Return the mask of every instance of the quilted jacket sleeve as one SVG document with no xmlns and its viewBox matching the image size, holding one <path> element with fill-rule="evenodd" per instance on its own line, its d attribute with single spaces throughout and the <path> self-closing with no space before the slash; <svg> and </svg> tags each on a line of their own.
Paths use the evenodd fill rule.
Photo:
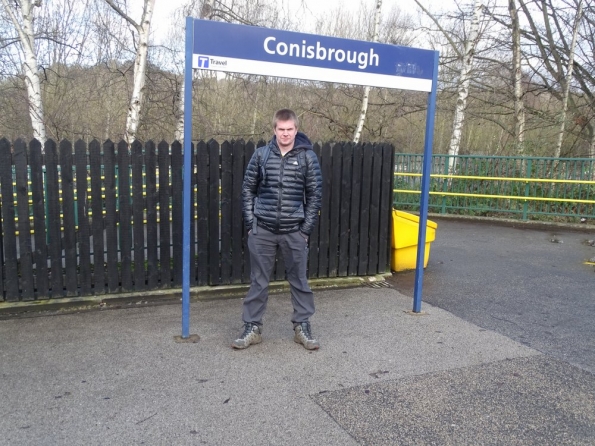
<svg viewBox="0 0 595 446">
<path fill-rule="evenodd" d="M 242 189 L 242 204 L 244 224 L 248 231 L 252 229 L 254 214 L 254 203 L 259 184 L 259 159 L 262 148 L 260 148 L 255 151 L 250 160 L 245 172 Z"/>
<path fill-rule="evenodd" d="M 304 209 L 305 218 L 300 227 L 300 231 L 306 235 L 310 235 L 316 225 L 321 207 L 322 197 L 322 177 L 321 168 L 316 154 L 311 150 L 307 150 L 306 154 L 307 172 L 305 188 L 305 197 L 306 201 Z"/>
</svg>

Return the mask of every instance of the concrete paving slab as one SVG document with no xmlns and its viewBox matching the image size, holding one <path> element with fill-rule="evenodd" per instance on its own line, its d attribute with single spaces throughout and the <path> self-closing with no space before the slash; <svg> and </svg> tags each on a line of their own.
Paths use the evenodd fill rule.
<svg viewBox="0 0 595 446">
<path fill-rule="evenodd" d="M 359 288 L 318 292 L 313 329 L 323 347 L 314 353 L 293 342 L 289 296 L 272 296 L 265 319 L 263 343 L 242 351 L 232 351 L 229 343 L 241 331 L 241 300 L 192 302 L 191 331 L 202 338 L 197 344 L 176 344 L 173 339 L 181 331 L 181 308 L 177 305 L 81 313 L 0 321 L 0 387 L 0 444 L 13 445 L 40 444 L 80 445 L 129 444 L 285 445 L 290 444 L 342 445 L 359 444 L 348 428 L 337 423 L 310 397 L 357 387 L 473 367 L 509 359 L 534 357 L 540 353 L 494 332 L 477 327 L 441 309 L 425 305 L 426 316 L 408 315 L 412 301 L 392 288 Z"/>
</svg>

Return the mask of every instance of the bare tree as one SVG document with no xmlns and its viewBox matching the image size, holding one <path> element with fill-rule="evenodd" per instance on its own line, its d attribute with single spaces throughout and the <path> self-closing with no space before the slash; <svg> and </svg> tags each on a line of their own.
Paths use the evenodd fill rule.
<svg viewBox="0 0 595 446">
<path fill-rule="evenodd" d="M 5 10 L 8 14 L 17 32 L 20 45 L 23 55 L 22 67 L 24 72 L 27 90 L 29 115 L 33 130 L 33 136 L 43 143 L 46 141 L 46 131 L 44 119 L 44 113 L 41 89 L 40 72 L 39 74 L 35 40 L 35 32 L 33 24 L 35 15 L 34 8 L 41 7 L 41 1 L 23 0 L 15 1 L 1 0 Z"/>
<path fill-rule="evenodd" d="M 557 159 L 560 157 L 563 139 L 565 131 L 571 82 L 573 77 L 573 70 L 575 51 L 579 26 L 582 19 L 582 10 L 583 4 L 582 0 L 579 0 L 577 11 L 572 29 L 572 36 L 571 43 L 567 57 L 568 60 L 567 65 L 566 74 L 563 79 L 562 107 L 559 116 L 558 121 L 560 126 L 556 145 L 554 155 Z"/>
<path fill-rule="evenodd" d="M 370 93 L 370 86 L 365 86 L 360 113 L 353 139 L 353 143 L 358 143 L 360 139 L 363 126 L 365 122 L 368 106 L 369 97 Z M 372 42 L 378 42 L 378 37 L 380 25 L 381 13 L 382 0 L 377 0 L 375 16 L 374 31 Z"/>
<path fill-rule="evenodd" d="M 516 0 L 509 0 L 508 4 L 509 14 L 511 19 L 512 35 L 512 67 L 514 91 L 514 133 L 516 148 L 516 153 L 522 157 L 524 154 L 525 125 L 525 113 L 523 97 L 521 54 L 521 31 L 516 2 Z"/>
<path fill-rule="evenodd" d="M 450 174 L 454 170 L 455 156 L 458 155 L 460 149 L 462 129 L 465 118 L 465 113 L 471 80 L 471 72 L 473 65 L 476 49 L 479 37 L 479 24 L 482 7 L 480 0 L 474 0 L 473 13 L 469 34 L 466 38 L 463 51 L 461 51 L 448 32 L 444 28 L 436 17 L 432 14 L 417 0 L 414 1 L 422 10 L 437 26 L 447 39 L 459 59 L 461 66 L 459 74 L 458 87 L 458 94 L 453 121 L 453 127 L 450 145 L 448 150 L 449 158 L 449 170 Z"/>
<path fill-rule="evenodd" d="M 585 0 L 558 0 L 556 4 L 543 0 L 518 0 L 529 28 L 523 35 L 530 45 L 525 45 L 526 58 L 532 62 L 528 65 L 533 71 L 532 88 L 558 102 L 550 110 L 537 110 L 549 123 L 550 129 L 555 129 L 555 133 L 550 140 L 553 154 L 557 157 L 580 149 L 581 142 L 585 143 L 593 138 L 583 133 L 585 129 L 593 131 L 593 122 L 589 118 L 595 111 L 595 104 L 592 91 L 595 84 L 595 78 L 593 70 L 593 37 L 592 30 L 585 32 L 578 38 L 578 34 L 582 25 L 578 12 Z M 587 0 L 587 6 L 584 10 L 588 12 L 587 17 L 592 14 L 593 4 L 592 0 Z M 564 148 L 559 137 L 562 128 Z M 567 128 L 569 123 L 573 124 L 572 129 Z M 567 136 L 574 136 L 571 140 Z"/>
<path fill-rule="evenodd" d="M 174 139 L 183 142 L 184 130 L 184 105 L 185 107 L 184 98 L 185 84 L 183 80 L 180 84 L 179 96 L 178 103 L 178 116 L 176 122 L 176 129 L 174 135 Z M 215 0 L 204 0 L 200 9 L 200 13 L 199 17 L 202 19 L 210 19 L 213 13 Z"/>
<path fill-rule="evenodd" d="M 133 87 L 126 122 L 125 139 L 129 144 L 135 140 L 140 120 L 146 77 L 147 58 L 148 54 L 150 27 L 154 8 L 155 0 L 144 0 L 141 20 L 139 24 L 134 20 L 112 0 L 105 0 L 108 5 L 134 28 L 138 34 L 136 45 L 136 54 L 133 75 Z"/>
</svg>

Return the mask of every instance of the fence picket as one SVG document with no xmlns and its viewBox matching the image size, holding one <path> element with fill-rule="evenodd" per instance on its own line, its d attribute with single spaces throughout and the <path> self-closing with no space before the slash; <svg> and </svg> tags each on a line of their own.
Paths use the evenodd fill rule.
<svg viewBox="0 0 595 446">
<path fill-rule="evenodd" d="M 232 257 L 231 262 L 232 268 L 231 279 L 231 283 L 236 284 L 241 283 L 242 279 L 243 233 L 242 204 L 241 195 L 242 197 L 242 188 L 244 172 L 244 141 L 237 141 L 233 144 L 232 161 L 232 174 L 231 178 L 232 182 L 231 189 L 231 249 Z"/>
<path fill-rule="evenodd" d="M 94 294 L 101 295 L 105 293 L 106 277 L 104 243 L 105 243 L 104 232 L 103 202 L 102 193 L 102 161 L 101 148 L 100 144 L 97 140 L 93 140 L 89 145 L 89 156 L 91 179 L 91 200 L 92 218 L 91 222 L 93 239 L 93 280 Z"/>
<path fill-rule="evenodd" d="M 322 205 L 320 213 L 319 246 L 318 273 L 318 277 L 327 277 L 328 273 L 329 259 L 329 245 L 330 223 L 330 206 L 332 178 L 332 164 L 331 145 L 325 142 L 321 149 L 321 157 L 320 161 L 322 173 L 323 190 L 322 197 Z"/>
<path fill-rule="evenodd" d="M 63 233 L 63 238 L 65 281 L 65 292 L 67 297 L 78 295 L 77 272 L 76 226 L 75 215 L 74 190 L 73 165 L 73 153 L 71 141 L 63 140 L 60 143 L 60 171 L 62 195 Z"/>
<path fill-rule="evenodd" d="M 219 246 L 220 226 L 219 206 L 220 200 L 219 184 L 220 158 L 220 153 L 219 144 L 214 140 L 210 140 L 207 145 L 209 156 L 209 201 L 208 220 L 209 228 L 208 232 L 209 248 L 209 275 L 208 281 L 209 285 L 216 285 L 220 283 L 220 250 Z"/>
<path fill-rule="evenodd" d="M 107 284 L 109 293 L 114 293 L 118 291 L 120 286 L 119 268 L 118 261 L 118 239 L 117 234 L 118 226 L 116 192 L 116 156 L 114 143 L 109 140 L 103 144 L 105 191 L 105 203 L 106 213 L 105 222 L 107 261 Z M 124 172 L 129 172 L 126 165 Z M 126 231 L 130 227 L 126 225 Z"/>
<path fill-rule="evenodd" d="M 208 264 L 209 260 L 208 243 L 209 238 L 208 233 L 209 182 L 209 162 L 208 149 L 207 145 L 204 141 L 200 141 L 197 145 L 196 153 L 197 179 L 197 196 L 196 200 L 197 214 L 197 245 L 196 266 L 197 282 L 200 287 L 208 284 Z"/>
<path fill-rule="evenodd" d="M 56 144 L 53 140 L 47 140 L 45 144 L 46 172 L 47 183 L 46 192 L 48 209 L 47 213 L 50 224 L 49 230 L 48 251 L 51 262 L 51 282 L 52 298 L 59 298 L 63 297 L 63 271 L 61 239 L 61 230 L 62 224 L 60 214 L 60 206 L 59 202 L 60 198 L 58 170 L 58 154 Z"/>
<path fill-rule="evenodd" d="M 358 275 L 367 275 L 369 257 L 369 231 L 370 225 L 371 195 L 372 193 L 370 181 L 365 181 L 372 178 L 373 156 L 373 145 L 368 143 L 363 146 L 364 153 L 362 171 L 362 186 L 360 210 L 359 241 L 358 270 Z"/>
<path fill-rule="evenodd" d="M 29 159 L 31 170 L 31 183 L 32 205 L 34 232 L 34 241 L 35 245 L 34 254 L 35 269 L 37 296 L 38 299 L 50 298 L 50 293 L 48 275 L 48 264 L 47 266 L 48 255 L 46 233 L 46 222 L 49 223 L 46 215 L 43 171 L 44 162 L 41 148 L 41 144 L 38 140 L 34 139 L 29 143 L 29 151 L 30 155 Z"/>
<path fill-rule="evenodd" d="M 350 223 L 351 232 L 349 242 L 349 255 L 348 276 L 358 275 L 358 263 L 360 243 L 359 244 L 360 225 L 362 182 L 362 174 L 364 146 L 359 142 L 354 148 L 352 169 L 351 188 L 352 193 L 351 198 Z"/>
<path fill-rule="evenodd" d="M 159 189 L 158 193 L 159 209 L 159 256 L 160 260 L 159 265 L 160 286 L 163 288 L 170 288 L 172 283 L 171 252 L 171 236 L 170 209 L 171 189 L 169 180 L 170 178 L 170 161 L 169 146 L 166 141 L 161 141 L 158 146 Z"/>
<path fill-rule="evenodd" d="M 332 159 L 332 168 L 330 197 L 329 212 L 330 227 L 329 240 L 329 258 L 328 277 L 334 277 L 338 276 L 339 251 L 340 212 L 341 198 L 341 177 L 343 157 L 343 148 L 341 144 L 334 144 L 330 152 Z"/>
<path fill-rule="evenodd" d="M 369 227 L 368 238 L 369 254 L 367 270 L 367 275 L 375 275 L 378 271 L 378 262 L 379 258 L 378 245 L 379 238 L 378 236 L 380 229 L 380 205 L 382 165 L 382 147 L 378 144 L 374 144 L 371 148 L 369 155 L 373 158 L 372 162 L 371 187 L 371 193 L 369 219 Z"/>
<path fill-rule="evenodd" d="M 221 233 L 220 237 L 221 243 L 221 263 L 220 284 L 230 284 L 232 273 L 232 255 L 231 248 L 232 242 L 231 238 L 232 226 L 232 176 L 233 160 L 232 155 L 233 145 L 226 141 L 221 146 L 221 194 L 220 198 L 221 206 L 221 217 L 220 221 L 221 227 Z"/>
<path fill-rule="evenodd" d="M 15 213 L 13 194 L 12 165 L 11 146 L 10 142 L 4 138 L 0 140 L 0 155 L 4 161 L 0 163 L 0 189 L 2 196 L 1 202 L 3 239 L 4 256 L 3 260 L 4 266 L 4 289 L 7 301 L 15 301 L 19 300 L 18 266 L 17 256 L 16 227 L 14 219 Z"/>
<path fill-rule="evenodd" d="M 118 205 L 117 219 L 119 223 L 119 239 L 120 261 L 121 288 L 123 292 L 129 292 L 133 290 L 132 269 L 132 239 L 131 216 L 131 181 L 129 173 L 130 165 L 130 155 L 127 143 L 122 140 L 118 143 L 117 162 Z"/>
<path fill-rule="evenodd" d="M 28 182 L 27 161 L 26 144 L 23 140 L 19 139 L 13 143 L 14 152 L 13 156 L 16 181 L 17 205 L 19 237 L 19 264 L 18 262 L 20 276 L 21 300 L 28 301 L 34 299 L 34 282 L 32 258 L 31 232 L 29 216 L 28 201 Z"/>
<path fill-rule="evenodd" d="M 183 238 L 182 230 L 183 204 L 183 162 L 182 145 L 177 141 L 172 144 L 171 151 L 171 172 L 172 194 L 171 202 L 172 204 L 172 236 L 173 258 L 173 286 L 180 287 L 182 283 L 182 278 L 183 272 L 182 268 L 183 250 L 182 242 Z"/>
<path fill-rule="evenodd" d="M 342 146 L 342 154 L 343 156 L 340 187 L 339 232 L 339 246 L 338 251 L 339 259 L 337 275 L 342 277 L 347 276 L 349 260 L 350 219 L 351 199 L 352 191 L 351 186 L 351 182 L 353 158 L 353 143 L 349 142 Z"/>
<path fill-rule="evenodd" d="M 144 161 L 142 144 L 136 139 L 132 145 L 132 151 L 131 155 L 132 159 L 132 201 L 135 205 L 132 207 L 133 217 L 133 225 L 134 265 L 134 291 L 144 291 L 146 288 L 145 246 L 145 235 L 144 212 L 146 206 L 143 191 L 143 171 Z"/>
<path fill-rule="evenodd" d="M 391 243 L 392 231 L 392 225 L 393 179 L 393 173 L 394 167 L 393 163 L 394 157 L 394 147 L 389 144 L 382 144 L 382 163 L 381 174 L 382 178 L 380 187 L 381 189 L 379 215 L 378 248 L 378 268 L 377 273 L 383 273 L 390 272 L 389 268 L 392 249 Z"/>
<path fill-rule="evenodd" d="M 146 202 L 147 256 L 147 288 L 152 289 L 157 288 L 159 283 L 158 267 L 157 212 L 157 190 L 156 186 L 157 182 L 156 173 L 156 158 L 155 145 L 153 141 L 148 141 L 145 145 L 146 169 Z"/>
<path fill-rule="evenodd" d="M 88 184 L 88 175 L 87 168 L 88 164 L 87 155 L 87 148 L 85 142 L 79 139 L 75 144 L 76 193 L 76 203 L 78 226 L 79 268 L 78 278 L 80 286 L 80 295 L 88 295 L 92 293 L 91 282 L 90 238 L 90 231 L 88 215 L 88 206 L 89 202 L 87 194 Z"/>
<path fill-rule="evenodd" d="M 190 279 L 190 286 L 197 286 L 196 264 L 197 248 L 196 244 L 197 230 L 196 210 L 197 182 L 196 168 L 195 161 L 196 163 L 195 150 L 194 152 L 195 147 L 194 143 L 191 143 L 190 169 L 191 173 L 190 198 L 190 202 L 191 206 L 190 211 Z"/>
</svg>

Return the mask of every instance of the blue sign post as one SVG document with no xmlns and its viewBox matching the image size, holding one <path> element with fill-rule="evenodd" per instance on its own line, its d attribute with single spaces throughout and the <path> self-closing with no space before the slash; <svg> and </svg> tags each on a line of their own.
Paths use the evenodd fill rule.
<svg viewBox="0 0 595 446">
<path fill-rule="evenodd" d="M 183 273 L 183 290 L 182 339 L 189 339 L 189 318 L 190 212 L 192 100 L 192 69 L 283 77 L 309 80 L 429 92 L 425 140 L 418 244 L 413 312 L 421 312 L 422 286 L 429 189 L 429 179 L 432 152 L 439 52 L 435 51 L 325 36 L 196 19 L 188 17 L 186 21 L 186 45 L 184 95 L 184 148 Z"/>
</svg>

